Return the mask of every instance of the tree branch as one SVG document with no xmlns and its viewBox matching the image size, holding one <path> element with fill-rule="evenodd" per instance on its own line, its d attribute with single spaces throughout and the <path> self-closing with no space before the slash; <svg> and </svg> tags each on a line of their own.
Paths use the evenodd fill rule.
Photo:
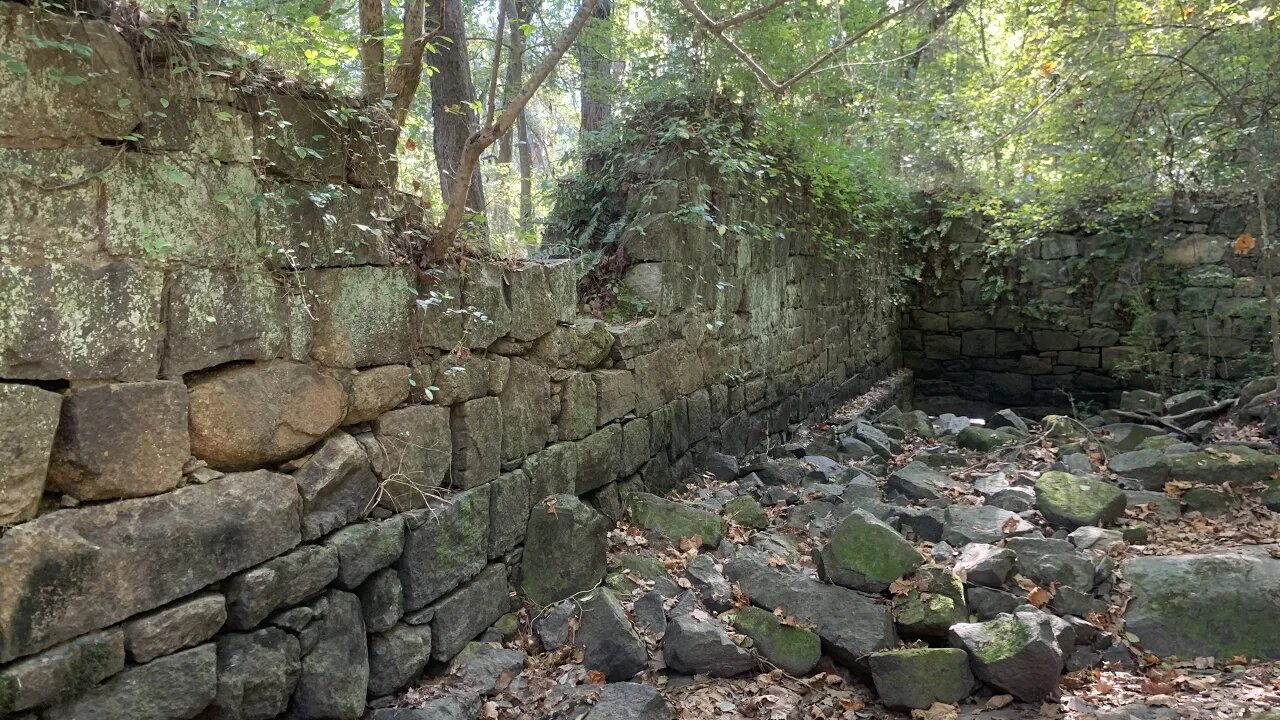
<svg viewBox="0 0 1280 720">
<path fill-rule="evenodd" d="M 385 45 L 383 37 L 385 28 L 382 0 L 359 0 L 358 15 L 361 36 L 359 50 L 362 72 L 362 93 L 365 101 L 371 105 L 380 102 L 386 94 Z"/>
<path fill-rule="evenodd" d="M 746 22 L 769 13 L 775 9 L 785 4 L 789 0 L 773 0 L 773 1 L 759 7 L 741 12 L 737 14 L 721 20 L 715 23 L 716 29 L 720 30 L 724 30 L 742 25 Z"/>
<path fill-rule="evenodd" d="M 494 51 L 492 60 L 488 96 L 485 115 L 481 123 L 481 127 L 487 126 L 491 123 L 495 113 L 496 102 L 498 87 L 499 67 L 501 63 L 501 55 L 503 44 L 503 31 L 506 24 L 507 0 L 497 0 L 499 6 L 494 41 Z"/>
</svg>

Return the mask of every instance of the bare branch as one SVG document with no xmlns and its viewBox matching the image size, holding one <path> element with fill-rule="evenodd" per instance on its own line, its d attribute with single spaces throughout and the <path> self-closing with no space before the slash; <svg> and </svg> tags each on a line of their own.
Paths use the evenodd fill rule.
<svg viewBox="0 0 1280 720">
<path fill-rule="evenodd" d="M 789 0 L 773 0 L 773 1 L 753 9 L 747 10 L 719 21 L 715 23 L 717 29 L 723 30 L 739 26 L 757 17 L 760 17 L 771 12 L 775 9 L 785 4 Z"/>
<path fill-rule="evenodd" d="M 731 38 L 725 34 L 723 29 L 718 27 L 718 23 L 710 18 L 697 4 L 695 0 L 680 0 L 681 4 L 710 32 L 740 58 L 757 79 L 762 86 L 771 91 L 777 93 L 781 92 L 781 85 L 744 49 Z"/>
</svg>

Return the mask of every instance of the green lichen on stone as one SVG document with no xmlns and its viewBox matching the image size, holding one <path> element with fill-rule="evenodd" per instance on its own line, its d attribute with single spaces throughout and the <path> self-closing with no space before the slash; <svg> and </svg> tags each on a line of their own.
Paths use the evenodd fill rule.
<svg viewBox="0 0 1280 720">
<path fill-rule="evenodd" d="M 886 587 L 893 581 L 920 565 L 922 558 L 914 546 L 889 526 L 864 513 L 856 512 L 836 527 L 827 546 L 823 551 L 823 563 L 829 575 L 840 582 L 840 571 L 849 571 L 864 579 L 866 583 L 854 583 Z"/>
<path fill-rule="evenodd" d="M 936 703 L 956 703 L 968 696 L 974 685 L 967 655 L 963 650 L 951 648 L 911 648 L 873 653 L 868 658 L 874 684 L 883 702 L 891 706 L 925 709 Z"/>
<path fill-rule="evenodd" d="M 759 503 L 752 497 L 748 495 L 742 495 L 729 500 L 725 505 L 723 513 L 729 519 L 743 526 L 758 529 L 768 528 L 769 522 L 768 517 Z"/>
<path fill-rule="evenodd" d="M 16 678 L 0 673 L 0 713 L 9 712 L 16 703 L 19 691 L 19 684 Z"/>
<path fill-rule="evenodd" d="M 1058 438 L 1065 438 L 1075 436 L 1079 434 L 1079 427 L 1077 423 L 1068 417 L 1059 415 L 1049 415 L 1044 417 L 1041 422 L 1041 426 L 1047 437 Z"/>
<path fill-rule="evenodd" d="M 723 522 L 720 517 L 709 512 L 672 502 L 648 493 L 628 493 L 624 499 L 633 519 L 639 526 L 657 533 L 674 542 L 684 538 L 700 537 L 704 547 L 715 548 L 723 537 Z"/>
<path fill-rule="evenodd" d="M 956 437 L 956 445 L 962 448 L 985 452 L 989 452 L 1004 446 L 1017 442 L 1018 438 L 1016 434 L 1002 430 L 992 430 L 978 426 L 970 425 L 962 430 Z"/>
<path fill-rule="evenodd" d="M 735 628 L 750 638 L 762 655 L 776 666 L 793 675 L 802 675 L 810 671 L 817 663 L 821 656 L 820 639 L 814 632 L 804 628 L 785 625 L 782 620 L 770 612 L 754 607 L 746 607 L 739 611 L 734 621 Z"/>
<path fill-rule="evenodd" d="M 1161 450 L 1180 443 L 1177 437 L 1170 435 L 1161 435 L 1144 439 L 1138 446 L 1138 450 Z"/>
<path fill-rule="evenodd" d="M 1219 448 L 1211 448 L 1201 451 L 1172 456 L 1169 461 L 1170 476 L 1173 481 L 1212 484 L 1228 482 L 1238 485 L 1265 482 L 1280 468 L 1280 456 L 1264 454 L 1253 449 L 1236 446 L 1227 446 Z"/>
<path fill-rule="evenodd" d="M 979 645 L 974 650 L 974 657 L 984 664 L 991 664 L 1011 658 L 1024 648 L 1032 639 L 1029 627 L 1014 615 L 1008 614 L 997 618 L 984 624 L 992 639 Z"/>
<path fill-rule="evenodd" d="M 1080 477 L 1064 472 L 1052 471 L 1043 474 L 1035 484 L 1037 506 L 1046 519 L 1053 523 L 1074 527 L 1089 525 L 1104 525 L 1112 522 L 1123 514 L 1126 504 L 1125 495 L 1121 490 L 1103 481 Z"/>
</svg>

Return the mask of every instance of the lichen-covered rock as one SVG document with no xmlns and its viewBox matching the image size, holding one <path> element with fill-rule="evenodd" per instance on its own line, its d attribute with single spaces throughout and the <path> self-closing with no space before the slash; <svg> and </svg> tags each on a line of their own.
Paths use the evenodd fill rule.
<svg viewBox="0 0 1280 720">
<path fill-rule="evenodd" d="M 303 540 L 313 540 L 358 519 L 371 510 L 378 495 L 378 482 L 374 475 L 365 451 L 355 439 L 339 430 L 328 437 L 294 474 L 303 505 Z"/>
<path fill-rule="evenodd" d="M 715 548 L 723 536 L 723 520 L 715 514 L 664 499 L 648 493 L 635 492 L 626 494 L 624 500 L 634 522 L 642 528 L 655 532 L 673 542 L 683 539 L 700 538 L 703 547 Z"/>
<path fill-rule="evenodd" d="M 403 552 L 396 565 L 404 587 L 406 610 L 416 610 L 439 598 L 484 568 L 488 557 L 490 508 L 489 486 L 483 486 L 455 494 L 434 503 L 429 508 L 405 513 L 406 529 Z"/>
<path fill-rule="evenodd" d="M 500 471 L 502 459 L 504 418 L 502 401 L 494 397 L 483 397 L 453 406 L 451 413 L 452 445 L 452 473 L 450 479 L 452 485 L 457 488 L 469 488 L 481 485 L 497 477 Z"/>
<path fill-rule="evenodd" d="M 580 319 L 571 326 L 558 326 L 534 344 L 532 352 L 533 356 L 550 367 L 592 369 L 598 366 L 607 358 L 614 343 L 614 337 L 603 321 L 592 319 Z M 624 373 L 629 377 L 631 373 Z"/>
<path fill-rule="evenodd" d="M 403 599 L 403 587 L 398 574 L 392 569 L 384 569 L 376 572 L 360 585 L 356 593 L 360 603 L 365 623 L 366 631 L 370 633 L 379 633 L 390 630 L 404 614 Z"/>
<path fill-rule="evenodd" d="M 603 578 L 606 563 L 607 535 L 611 525 L 605 517 L 573 495 L 555 495 L 543 500 L 530 511 L 522 569 L 522 591 L 532 602 L 546 606 L 594 586 Z"/>
<path fill-rule="evenodd" d="M 1245 485 L 1267 481 L 1280 467 L 1280 455 L 1268 455 L 1246 447 L 1229 446 L 1219 448 L 1211 447 L 1202 451 L 1176 455 L 1168 459 L 1169 476 L 1172 481 L 1208 484 L 1231 483 L 1235 485 Z"/>
<path fill-rule="evenodd" d="M 414 301 L 410 273 L 407 268 L 362 266 L 346 268 L 332 268 L 310 271 L 306 274 L 305 286 L 316 300 L 310 304 L 315 317 L 311 356 L 327 366 L 350 368 L 408 362 L 413 345 L 412 320 Z"/>
<path fill-rule="evenodd" d="M 592 433 L 597 428 L 597 387 L 590 373 L 574 373 L 563 381 L 560 391 L 560 407 L 556 423 L 559 429 L 559 439 L 564 440 L 578 440 Z"/>
<path fill-rule="evenodd" d="M 622 427 L 617 424 L 611 424 L 576 442 L 577 466 L 577 474 L 575 482 L 575 492 L 580 495 L 604 486 L 618 478 L 620 469 L 623 435 Z"/>
<path fill-rule="evenodd" d="M 956 705 L 971 693 L 975 684 L 968 657 L 963 650 L 951 648 L 913 648 L 872 653 L 868 659 L 874 685 L 881 702 L 891 707 L 926 709 L 936 703 Z"/>
<path fill-rule="evenodd" d="M 285 361 L 274 361 L 266 364 L 237 367 L 216 371 L 195 380 L 190 384 L 189 405 L 191 453 L 218 469 L 242 469 L 282 462 L 297 456 L 339 426 L 346 410 L 346 393 L 339 382 L 307 365 Z"/>
<path fill-rule="evenodd" d="M 531 263 L 518 270 L 508 269 L 503 276 L 510 313 L 509 336 L 520 341 L 532 341 L 554 331 L 559 310 L 556 306 L 556 298 L 548 281 L 546 269 L 540 263 Z"/>
<path fill-rule="evenodd" d="M 436 388 L 431 394 L 430 402 L 443 406 L 449 406 L 489 395 L 496 395 L 502 392 L 508 379 L 511 361 L 505 356 L 494 354 L 468 354 L 448 353 L 423 369 L 425 384 Z"/>
<path fill-rule="evenodd" d="M 510 606 L 508 596 L 507 573 L 505 566 L 497 562 L 485 567 L 476 577 L 436 604 L 434 617 L 431 622 L 432 636 L 432 658 L 441 661 L 448 661 L 458 654 L 469 642 L 505 614 Z"/>
<path fill-rule="evenodd" d="M 903 596 L 895 598 L 894 605 L 898 628 L 904 635 L 945 637 L 950 626 L 968 619 L 968 615 L 963 586 L 960 580 L 949 571 L 940 567 L 926 567 L 917 572 L 915 582 L 917 586 Z"/>
<path fill-rule="evenodd" d="M 44 490 L 50 454 L 59 420 L 61 396 L 30 385 L 0 383 L 0 526 L 35 517 Z"/>
<path fill-rule="evenodd" d="M 164 286 L 164 272 L 125 262 L 113 262 L 91 268 L 77 265 L 47 265 L 34 267 L 0 266 L 0 377 L 15 379 L 43 379 L 88 378 L 136 381 L 155 379 L 159 369 L 159 349 L 162 332 L 161 303 Z"/>
<path fill-rule="evenodd" d="M 369 676 L 369 664 L 365 629 L 358 600 L 354 595 L 331 589 L 319 602 L 323 605 L 323 613 L 306 632 L 314 634 L 314 645 L 303 649 L 300 674 L 289 705 L 290 716 L 299 720 L 326 720 L 330 718 L 357 718 L 363 712 Z"/>
<path fill-rule="evenodd" d="M 519 358 L 512 358 L 508 379 L 499 397 L 502 415 L 502 460 L 511 460 L 523 457 L 542 449 L 551 437 L 551 424 L 554 416 L 550 404 L 550 383 L 548 374 L 542 366 Z"/>
<path fill-rule="evenodd" d="M 1026 702 L 1037 702 L 1056 695 L 1064 662 L 1063 651 L 1059 646 L 1049 615 L 1038 612 L 1019 612 L 1000 616 L 988 622 L 955 624 L 950 631 L 951 645 L 968 653 L 974 675 L 981 680 L 1007 692 Z"/>
<path fill-rule="evenodd" d="M 385 632 L 374 633 L 369 636 L 369 672 L 368 695 L 374 698 L 392 694 L 404 688 L 421 674 L 431 657 L 432 639 L 430 625 L 415 626 L 404 624 L 398 624 Z"/>
<path fill-rule="evenodd" d="M 1126 502 L 1124 493 L 1116 487 L 1103 481 L 1076 476 L 1065 472 L 1052 471 L 1043 474 L 1037 481 L 1035 487 L 1038 509 L 1049 522 L 1072 529 L 1083 526 L 1102 526 L 1112 523 L 1124 513 Z"/>
<path fill-rule="evenodd" d="M 723 512 L 726 518 L 743 526 L 756 529 L 762 529 L 767 528 L 769 523 L 768 518 L 759 502 L 749 495 L 744 495 L 733 498 L 726 503 Z"/>
<path fill-rule="evenodd" d="M 999 448 L 1013 443 L 1018 440 L 1018 436 L 1010 430 L 996 430 L 974 425 L 970 425 L 961 430 L 956 439 L 957 447 L 983 452 L 991 452 Z"/>
<path fill-rule="evenodd" d="M 1131 478 L 1139 481 L 1144 489 L 1153 490 L 1162 490 L 1170 474 L 1169 463 L 1163 452 L 1157 449 L 1143 449 L 1117 454 L 1108 460 L 1108 469 L 1120 477 Z"/>
<path fill-rule="evenodd" d="M 233 271 L 189 266 L 185 266 L 176 272 L 170 288 L 166 310 L 166 334 L 161 372 L 163 376 L 177 378 L 188 373 L 239 360 L 268 360 L 278 356 L 287 340 L 285 291 L 279 281 L 262 269 Z"/>
<path fill-rule="evenodd" d="M 138 663 L 144 663 L 156 658 L 203 642 L 211 637 L 222 628 L 227 618 L 225 598 L 220 594 L 209 592 L 176 603 L 162 609 L 129 621 L 124 626 L 125 647 L 131 660 Z"/>
<path fill-rule="evenodd" d="M 300 675 L 301 653 L 298 638 L 278 628 L 267 628 L 251 633 L 222 635 L 217 639 L 218 681 L 217 693 L 212 703 L 200 716 L 202 720 L 270 720 L 285 712 Z"/>
<path fill-rule="evenodd" d="M 521 650 L 505 648 L 494 642 L 470 642 L 449 664 L 447 670 L 449 675 L 457 679 L 462 686 L 485 696 L 495 695 L 505 689 L 516 675 L 522 670 L 527 654 Z"/>
<path fill-rule="evenodd" d="M 123 635 L 120 630 L 114 629 L 80 637 L 35 656 L 0 669 L 0 713 L 10 713 L 73 699 L 124 668 L 125 653 Z"/>
<path fill-rule="evenodd" d="M 836 526 L 827 545 L 818 553 L 820 574 L 830 582 L 857 590 L 880 592 L 888 588 L 890 583 L 919 566 L 923 559 L 915 547 L 891 527 L 862 510 L 856 510 Z"/>
<path fill-rule="evenodd" d="M 771 612 L 755 607 L 744 607 L 737 612 L 734 621 L 734 628 L 752 640 L 754 648 L 771 663 L 791 675 L 799 677 L 807 674 L 815 667 L 821 656 L 820 638 L 813 632 L 805 628 L 787 624 Z"/>
<path fill-rule="evenodd" d="M 209 643 L 130 668 L 116 674 L 102 684 L 71 701 L 46 710 L 43 716 L 52 720 L 165 720 L 194 717 L 214 699 L 217 687 L 217 656 L 214 644 Z"/>
<path fill-rule="evenodd" d="M 703 674 L 715 677 L 731 677 L 754 669 L 755 662 L 749 653 L 732 642 L 719 622 L 711 619 L 700 621 L 688 615 L 676 615 L 668 624 L 663 640 L 663 659 L 672 670 L 689 675 Z"/>
<path fill-rule="evenodd" d="M 1012 571 L 1015 559 L 1014 553 L 1006 548 L 1002 548 L 987 544 L 975 543 L 964 546 L 954 564 L 954 571 L 966 581 L 973 584 L 996 588 L 1002 587 Z"/>
<path fill-rule="evenodd" d="M 1280 660 L 1280 608 L 1274 600 L 1280 593 L 1280 561 L 1260 553 L 1221 552 L 1207 555 L 1135 557 L 1123 566 L 1124 577 L 1133 587 L 1133 599 L 1125 614 L 1125 629 L 1140 639 L 1143 649 L 1161 656 L 1199 657 L 1204 656 L 1229 657 L 1240 655 L 1256 659 Z"/>
<path fill-rule="evenodd" d="M 341 423 L 345 425 L 371 421 L 394 408 L 408 399 L 411 388 L 412 369 L 405 365 L 387 365 L 367 368 L 349 376 L 345 384 L 348 390 L 348 407 Z"/>
<path fill-rule="evenodd" d="M 300 540 L 300 501 L 292 478 L 264 471 L 234 474 L 159 496 L 120 501 L 52 513 L 10 529 L 0 540 L 0 634 L 0 663 L 31 653 L 184 597 L 232 574 L 295 547 Z M 32 604 L 34 597 L 61 597 L 63 602 Z"/>
<path fill-rule="evenodd" d="M 589 669 L 601 672 L 608 682 L 617 682 L 629 679 L 645 668 L 648 660 L 648 651 L 615 596 L 606 589 L 598 588 L 577 601 L 580 607 L 578 630 L 574 641 L 585 649 L 583 664 Z"/>
<path fill-rule="evenodd" d="M 529 515 L 528 510 L 531 504 L 529 482 L 528 478 L 523 470 L 517 470 L 503 475 L 491 483 L 491 493 L 489 558 L 500 557 L 524 542 L 527 530 Z"/>
</svg>

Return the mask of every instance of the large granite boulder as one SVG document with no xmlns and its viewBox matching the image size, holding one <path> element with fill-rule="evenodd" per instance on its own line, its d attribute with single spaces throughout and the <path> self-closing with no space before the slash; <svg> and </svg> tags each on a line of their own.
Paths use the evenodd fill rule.
<svg viewBox="0 0 1280 720">
<path fill-rule="evenodd" d="M 338 427 L 346 411 L 346 392 L 337 380 L 307 365 L 285 361 L 274 361 L 265 364 L 237 367 L 216 371 L 192 381 L 189 396 L 191 453 L 218 469 L 245 469 L 282 462 L 297 456 Z"/>
<path fill-rule="evenodd" d="M 45 486 L 48 464 L 58 422 L 62 397 L 31 385 L 0 383 L 0 525 L 30 519 L 36 515 Z"/>
<path fill-rule="evenodd" d="M 1144 649 L 1161 656 L 1175 655 L 1186 658 L 1209 656 L 1224 658 L 1241 655 L 1257 659 L 1280 660 L 1280 605 L 1275 601 L 1280 595 L 1280 561 L 1261 553 L 1219 552 L 1203 555 L 1135 557 L 1123 566 L 1123 575 L 1132 586 L 1133 599 L 1125 614 L 1126 631 L 1138 637 Z"/>
<path fill-rule="evenodd" d="M 607 534 L 612 525 L 602 514 L 572 495 L 554 495 L 535 505 L 530 513 L 522 569 L 522 591 L 532 602 L 546 606 L 592 587 L 599 583 L 606 569 Z"/>
<path fill-rule="evenodd" d="M 915 547 L 892 528 L 865 511 L 856 510 L 835 527 L 828 543 L 818 554 L 820 575 L 827 581 L 853 589 L 869 592 L 880 592 L 888 588 L 890 583 L 919 566 L 924 560 Z"/>
<path fill-rule="evenodd" d="M 52 513 L 15 527 L 0 538 L 0 593 L 0 663 L 29 654 L 191 594 L 218 580 L 293 548 L 300 540 L 300 501 L 292 478 L 264 471 L 230 475 L 154 497 L 132 499 Z M 31 603 L 31 598 L 60 598 L 59 602 Z"/>
</svg>

